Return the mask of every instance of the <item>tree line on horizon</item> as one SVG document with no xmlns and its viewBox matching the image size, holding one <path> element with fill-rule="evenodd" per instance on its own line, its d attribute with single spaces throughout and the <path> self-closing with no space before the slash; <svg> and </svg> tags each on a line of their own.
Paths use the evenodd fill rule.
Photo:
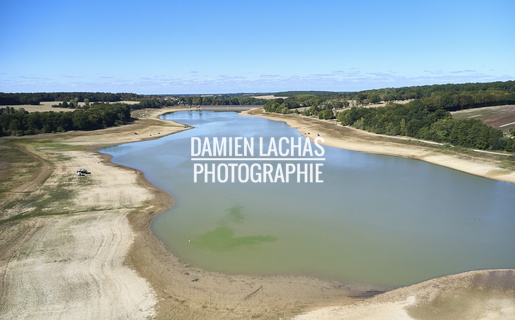
<svg viewBox="0 0 515 320">
<path fill-rule="evenodd" d="M 245 94 L 241 94 L 237 96 L 233 94 L 222 95 L 182 95 L 178 96 L 168 95 L 164 96 L 158 95 L 145 95 L 130 93 L 83 92 L 26 93 L 0 93 L 0 105 L 8 106 L 25 105 L 39 105 L 41 102 L 60 101 L 52 107 L 69 108 L 75 109 L 82 107 L 77 103 L 82 102 L 88 103 L 103 102 L 138 101 L 140 103 L 132 105 L 134 109 L 143 108 L 158 108 L 182 105 L 263 105 L 265 100 L 252 97 Z"/>
<path fill-rule="evenodd" d="M 145 108 L 159 108 L 183 105 L 262 105 L 267 112 L 288 113 L 299 113 L 324 119 L 334 119 L 338 116 L 339 121 L 374 132 L 395 135 L 400 134 L 459 145 L 475 147 L 479 149 L 504 150 L 509 151 L 513 148 L 508 136 L 499 138 L 499 133 L 480 128 L 480 121 L 454 120 L 448 112 L 456 110 L 506 104 L 515 104 L 515 81 L 418 86 L 380 89 L 340 93 L 325 91 L 291 91 L 282 93 L 289 97 L 266 100 L 252 97 L 247 94 L 215 95 L 179 95 L 175 96 L 141 95 L 130 93 L 73 92 L 37 93 L 0 93 L 0 105 L 38 104 L 42 101 L 63 101 L 53 106 L 76 109 L 68 115 L 59 112 L 54 115 L 36 112 L 16 111 L 12 107 L 0 108 L 0 135 L 15 135 L 32 134 L 73 130 L 91 130 L 126 123 L 130 118 L 130 111 Z M 471 142 L 466 139 L 455 139 L 456 134 L 443 134 L 442 126 L 454 132 L 461 130 L 471 135 L 482 135 L 482 140 Z M 123 108 L 117 120 L 109 110 L 104 116 L 96 111 L 110 109 L 108 102 L 114 102 L 122 100 L 140 101 L 131 105 L 120 103 L 114 104 L 113 110 Z M 356 107 L 379 102 L 388 102 L 387 107 L 365 109 Z M 419 114 L 425 114 L 430 119 L 436 119 L 434 124 L 425 123 L 427 119 L 420 119 Z M 412 100 L 402 107 L 391 103 L 397 100 Z M 464 127 L 474 127 L 470 131 Z M 442 110 L 447 112 L 443 117 Z M 354 120 L 357 113 L 360 117 Z M 84 103 L 81 107 L 78 102 Z"/>
<path fill-rule="evenodd" d="M 125 100 L 130 101 L 138 100 L 143 98 L 143 96 L 132 93 L 118 93 L 96 92 L 50 92 L 28 93 L 4 93 L 0 92 L 0 105 L 7 105 L 9 106 L 26 104 L 31 105 L 38 105 L 42 102 L 57 101 L 62 101 L 69 102 L 75 99 L 79 102 L 84 102 L 86 98 L 89 102 L 116 102 Z"/>
<path fill-rule="evenodd" d="M 317 116 L 322 110 L 344 108 L 351 106 L 364 106 L 381 102 L 388 102 L 414 100 L 418 106 L 430 108 L 440 108 L 450 111 L 498 105 L 515 104 L 515 81 L 507 81 L 505 82 L 476 83 L 418 86 L 378 89 L 354 92 L 313 95 L 307 91 L 297 95 L 269 100 L 264 106 L 266 111 L 281 113 L 297 112 L 299 108 L 304 108 L 304 115 Z M 329 116 L 328 112 L 323 116 Z"/>
<path fill-rule="evenodd" d="M 398 100 L 407 100 L 431 98 L 437 103 L 439 107 L 461 107 L 463 110 L 470 107 L 487 106 L 486 102 L 496 103 L 495 99 L 512 101 L 515 97 L 509 94 L 515 93 L 515 81 L 496 81 L 498 82 L 479 83 L 445 84 L 403 87 L 366 90 L 355 93 L 344 93 L 346 97 L 358 100 L 366 104 L 372 100 L 388 102 Z M 438 95 L 439 99 L 435 99 Z"/>
<path fill-rule="evenodd" d="M 445 108 L 452 112 L 456 109 L 463 109 L 502 103 L 515 103 L 515 81 L 498 82 L 430 85 L 366 90 L 355 92 L 309 91 L 292 91 L 278 92 L 274 94 L 285 100 L 303 97 L 319 97 L 322 101 L 337 100 L 353 100 L 359 105 L 366 105 L 371 103 L 418 99 L 425 104 Z M 37 105 L 41 102 L 48 101 L 58 101 L 69 102 L 75 99 L 79 102 L 84 102 L 86 98 L 90 103 L 97 102 L 139 101 L 152 107 L 169 106 L 182 104 L 189 105 L 263 105 L 266 101 L 262 99 L 252 97 L 245 93 L 237 94 L 197 95 L 149 95 L 130 93 L 84 92 L 50 92 L 28 93 L 0 93 L 0 105 L 15 105 L 30 104 Z"/>
<path fill-rule="evenodd" d="M 263 99 L 245 96 L 238 97 L 232 96 L 205 96 L 200 95 L 196 96 L 184 96 L 168 98 L 152 97 L 141 99 L 138 104 L 132 105 L 133 109 L 156 108 L 170 107 L 184 105 L 194 106 L 207 105 L 223 106 L 228 105 L 232 106 L 245 105 L 264 105 L 266 101 Z"/>
</svg>

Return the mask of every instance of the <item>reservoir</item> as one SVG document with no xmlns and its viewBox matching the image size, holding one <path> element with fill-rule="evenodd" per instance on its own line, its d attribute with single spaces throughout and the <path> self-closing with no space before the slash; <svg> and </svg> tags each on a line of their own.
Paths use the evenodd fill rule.
<svg viewBox="0 0 515 320">
<path fill-rule="evenodd" d="M 113 162 L 142 170 L 149 181 L 174 196 L 175 206 L 154 219 L 150 228 L 182 262 L 208 270 L 228 273 L 270 275 L 305 275 L 348 282 L 390 286 L 408 285 L 436 277 L 471 270 L 495 268 L 515 268 L 515 184 L 491 180 L 416 160 L 357 152 L 324 146 L 323 158 L 291 160 L 304 163 L 322 163 L 320 178 L 322 182 L 305 183 L 292 179 L 288 182 L 227 182 L 194 180 L 194 164 L 191 146 L 192 138 L 244 137 L 269 141 L 282 138 L 297 139 L 303 135 L 283 123 L 260 118 L 242 116 L 233 112 L 183 111 L 166 115 L 162 118 L 190 125 L 196 128 L 154 140 L 120 145 L 101 150 L 113 156 Z M 250 163 L 254 160 L 237 159 L 237 163 Z"/>
</svg>

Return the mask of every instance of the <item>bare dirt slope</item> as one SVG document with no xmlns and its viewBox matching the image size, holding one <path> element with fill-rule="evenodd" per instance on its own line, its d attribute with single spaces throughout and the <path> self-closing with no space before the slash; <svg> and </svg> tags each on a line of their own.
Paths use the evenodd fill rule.
<svg viewBox="0 0 515 320">
<path fill-rule="evenodd" d="M 106 166 L 100 163 L 100 156 L 90 152 L 66 151 L 66 161 L 60 161 L 45 182 L 32 193 L 41 193 L 42 197 L 34 201 L 45 201 L 45 192 L 63 192 L 74 196 L 55 202 L 47 202 L 41 213 L 51 215 L 37 217 L 19 222 L 7 223 L 0 228 L 0 235 L 2 250 L 2 262 L 0 270 L 2 285 L 2 305 L 0 313 L 2 319 L 109 318 L 118 317 L 140 319 L 142 315 L 153 315 L 156 298 L 148 282 L 124 264 L 126 254 L 135 238 L 126 215 L 152 196 L 149 191 L 134 184 L 136 177 L 119 168 Z M 76 176 L 75 169 L 87 167 L 93 173 L 83 177 Z M 16 205 L 11 211 L 20 208 Z"/>
<path fill-rule="evenodd" d="M 346 319 L 350 320 L 357 319 L 413 319 L 428 320 L 435 319 L 444 320 L 465 319 L 469 320 L 482 319 L 515 319 L 515 270 L 493 270 L 475 271 L 433 279 L 422 283 L 384 293 L 366 301 L 352 305 L 322 308 L 297 316 L 295 320 Z"/>
</svg>

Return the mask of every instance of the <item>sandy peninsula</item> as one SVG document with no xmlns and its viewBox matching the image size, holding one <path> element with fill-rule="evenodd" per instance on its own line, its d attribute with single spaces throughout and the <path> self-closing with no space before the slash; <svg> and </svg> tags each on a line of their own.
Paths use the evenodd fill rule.
<svg viewBox="0 0 515 320">
<path fill-rule="evenodd" d="M 148 226 L 154 216 L 173 206 L 173 198 L 147 181 L 142 172 L 110 163 L 108 157 L 97 152 L 100 147 L 157 138 L 190 128 L 181 124 L 157 119 L 157 115 L 181 109 L 169 108 L 138 113 L 141 118 L 131 125 L 89 132 L 73 132 L 9 139 L 1 142 L 6 149 L 12 143 L 31 156 L 38 168 L 31 177 L 19 182 L 2 200 L 1 220 L 23 214 L 38 213 L 33 217 L 0 223 L 0 318 L 5 319 L 214 319 L 286 319 L 297 316 L 301 319 L 382 319 L 386 316 L 397 319 L 431 319 L 435 311 L 439 319 L 453 319 L 460 310 L 470 310 L 468 319 L 515 317 L 515 278 L 512 270 L 477 271 L 437 279 L 400 289 L 383 288 L 294 276 L 275 276 L 265 277 L 214 273 L 184 264 L 171 254 L 151 233 Z M 339 130 L 312 119 L 293 119 L 301 133 L 321 134 L 329 145 L 343 139 Z M 403 156 L 431 159 L 432 153 L 425 147 L 396 145 L 394 141 L 381 140 L 370 148 L 384 147 L 402 154 L 402 148 L 416 150 Z M 357 134 L 351 134 L 345 139 L 350 147 L 363 148 L 377 138 L 360 140 Z M 513 171 L 491 168 L 487 172 L 492 178 L 513 179 Z M 78 168 L 86 168 L 92 173 L 81 177 L 75 173 Z"/>
</svg>

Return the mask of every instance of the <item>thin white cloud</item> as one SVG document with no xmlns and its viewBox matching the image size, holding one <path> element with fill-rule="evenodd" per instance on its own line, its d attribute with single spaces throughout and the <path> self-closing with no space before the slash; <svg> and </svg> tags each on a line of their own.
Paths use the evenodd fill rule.
<svg viewBox="0 0 515 320">
<path fill-rule="evenodd" d="M 281 75 L 275 74 L 262 74 L 258 77 L 265 79 L 276 79 L 281 77 Z"/>
<path fill-rule="evenodd" d="M 241 76 L 236 76 L 222 75 L 218 75 L 219 80 L 241 80 L 246 79 L 245 77 Z"/>
<path fill-rule="evenodd" d="M 458 74 L 471 73 L 475 73 L 478 71 L 474 70 L 458 70 L 454 71 L 450 71 L 451 74 Z"/>
<path fill-rule="evenodd" d="M 217 93 L 240 92 L 269 92 L 291 90 L 318 90 L 341 91 L 356 91 L 368 89 L 449 83 L 501 81 L 513 80 L 515 77 L 509 75 L 497 76 L 472 70 L 456 70 L 445 72 L 441 70 L 427 70 L 416 76 L 407 75 L 390 70 L 386 72 L 367 72 L 355 68 L 346 70 L 339 70 L 328 73 L 299 74 L 285 76 L 277 74 L 263 74 L 252 77 L 222 74 L 214 77 L 204 77 L 190 76 L 185 78 L 162 75 L 128 79 L 109 75 L 103 75 L 95 78 L 89 77 L 81 77 L 71 78 L 63 76 L 53 79 L 32 75 L 12 77 L 0 76 L 0 91 L 8 92 L 65 91 L 97 91 L 120 92 L 153 93 Z"/>
</svg>

